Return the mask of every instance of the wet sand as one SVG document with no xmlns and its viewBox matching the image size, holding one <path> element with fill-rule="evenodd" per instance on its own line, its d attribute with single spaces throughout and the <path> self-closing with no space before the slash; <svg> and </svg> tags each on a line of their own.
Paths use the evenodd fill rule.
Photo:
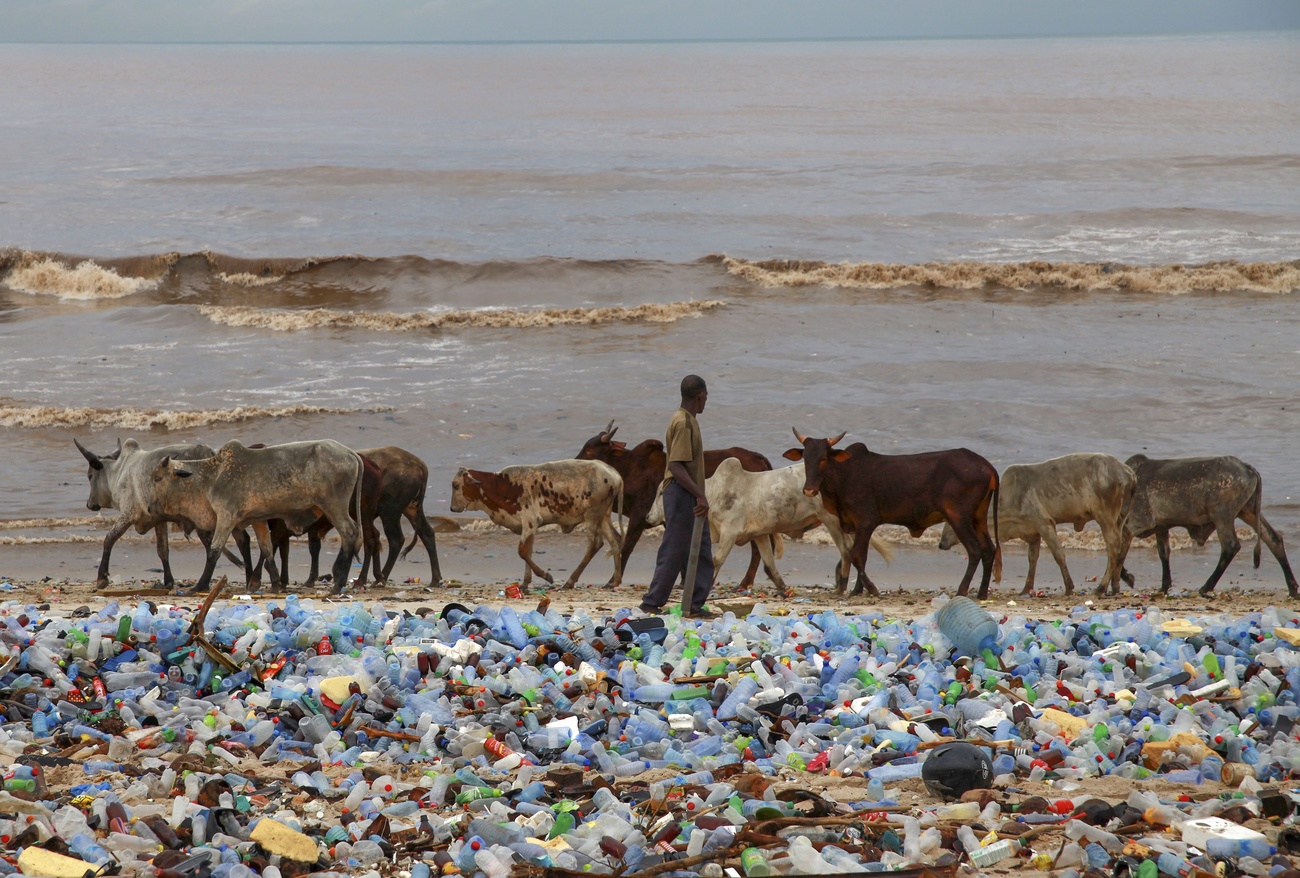
<svg viewBox="0 0 1300 878">
<path fill-rule="evenodd" d="M 1027 565 L 1023 544 L 1004 545 L 1004 580 L 990 589 L 990 610 L 1055 619 L 1091 599 L 1099 610 L 1157 604 L 1168 611 L 1196 614 L 1231 612 L 1237 614 L 1288 603 L 1281 571 L 1266 551 L 1259 571 L 1250 566 L 1253 542 L 1246 540 L 1210 601 L 1195 593 L 1218 561 L 1216 541 L 1203 548 L 1184 548 L 1173 553 L 1174 588 L 1169 596 L 1159 597 L 1160 563 L 1153 548 L 1134 547 L 1127 564 L 1137 577 L 1137 586 L 1116 597 L 1096 597 L 1092 592 L 1105 566 L 1104 552 L 1067 549 L 1067 561 L 1077 585 L 1073 596 L 1065 596 L 1059 571 L 1045 551 L 1039 562 L 1035 588 L 1042 596 L 1020 596 Z M 786 540 L 778 568 L 795 594 L 783 598 L 760 571 L 756 590 L 742 590 L 736 587 L 749 561 L 749 547 L 737 547 L 727 560 L 710 602 L 715 608 L 745 610 L 760 599 L 771 609 L 787 608 L 798 613 L 831 607 L 845 613 L 877 609 L 893 617 L 912 618 L 931 612 L 930 602 L 941 593 L 953 594 L 965 568 L 965 554 L 959 550 L 944 552 L 927 543 L 937 538 L 937 529 L 911 545 L 895 544 L 892 564 L 875 555 L 868 560 L 868 572 L 881 591 L 881 597 L 838 597 L 831 586 L 836 554 L 813 534 L 801 541 Z M 449 600 L 473 605 L 506 603 L 505 587 L 520 580 L 524 570 L 513 534 L 477 528 L 437 534 L 444 588 L 429 587 L 429 565 L 420 546 L 395 564 L 389 585 L 349 590 L 355 600 L 381 601 L 388 607 L 440 606 Z M 99 606 L 111 598 L 96 592 L 93 586 L 103 537 L 81 529 L 77 542 L 8 544 L 0 554 L 0 579 L 13 587 L 2 596 L 29 602 Z M 562 590 L 534 579 L 531 593 L 514 605 L 530 605 L 544 592 L 561 613 L 578 608 L 609 611 L 637 605 L 651 575 L 659 538 L 653 531 L 638 543 L 620 589 L 603 588 L 613 569 L 609 555 L 598 554 L 574 590 Z M 129 534 L 114 546 L 110 592 L 161 586 L 161 573 L 152 538 Z M 585 536 L 544 531 L 536 540 L 535 560 L 562 583 L 585 549 Z M 178 581 L 191 583 L 201 570 L 202 554 L 198 540 L 172 535 L 171 564 Z M 301 583 L 309 569 L 305 544 L 296 540 L 290 554 L 291 581 Z M 224 597 L 248 594 L 240 569 L 223 558 L 215 576 L 228 576 L 232 586 Z M 327 541 L 322 557 L 321 570 L 327 572 L 337 549 Z M 338 599 L 324 586 L 298 593 Z"/>
</svg>

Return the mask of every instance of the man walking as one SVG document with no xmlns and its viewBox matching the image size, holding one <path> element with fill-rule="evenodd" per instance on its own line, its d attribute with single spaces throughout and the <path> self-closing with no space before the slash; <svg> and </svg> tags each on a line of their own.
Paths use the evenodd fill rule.
<svg viewBox="0 0 1300 878">
<path fill-rule="evenodd" d="M 684 573 L 688 564 L 695 517 L 703 518 L 703 523 L 690 616 L 700 618 L 715 618 L 716 614 L 703 609 L 713 582 L 713 564 L 708 518 L 709 508 L 705 492 L 705 469 L 702 437 L 696 416 L 704 411 L 708 396 L 705 381 L 697 375 L 688 375 L 681 381 L 681 404 L 670 420 L 665 439 L 667 462 L 662 494 L 665 532 L 659 551 L 652 580 L 640 607 L 643 612 L 658 613 L 668 602 L 672 586 Z"/>
</svg>

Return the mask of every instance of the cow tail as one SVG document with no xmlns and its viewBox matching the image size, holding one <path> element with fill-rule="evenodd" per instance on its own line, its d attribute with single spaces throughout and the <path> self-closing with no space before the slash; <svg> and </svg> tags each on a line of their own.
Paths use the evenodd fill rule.
<svg viewBox="0 0 1300 878">
<path fill-rule="evenodd" d="M 993 534 L 995 545 L 995 551 L 993 567 L 995 581 L 1001 582 L 1002 560 L 1002 554 L 1000 540 L 1000 530 L 998 520 L 998 514 L 1000 487 L 1000 476 L 994 471 L 993 497 Z"/>
<path fill-rule="evenodd" d="M 1263 529 L 1268 526 L 1262 516 L 1262 481 L 1256 470 L 1256 488 L 1252 500 L 1253 511 L 1256 523 L 1256 541 L 1253 553 L 1253 565 L 1255 569 L 1259 569 L 1261 561 L 1261 552 L 1263 540 Z"/>
<path fill-rule="evenodd" d="M 364 550 L 364 534 L 362 522 L 362 494 L 365 468 L 361 455 L 354 453 L 356 457 L 357 469 L 354 496 L 354 509 L 359 541 L 358 554 L 362 554 Z"/>
<path fill-rule="evenodd" d="M 620 539 L 620 552 L 621 550 L 621 545 L 625 540 L 625 530 L 623 524 L 624 496 L 624 486 L 622 478 L 620 477 L 617 499 L 617 511 L 615 525 L 615 530 L 618 534 Z"/>
</svg>

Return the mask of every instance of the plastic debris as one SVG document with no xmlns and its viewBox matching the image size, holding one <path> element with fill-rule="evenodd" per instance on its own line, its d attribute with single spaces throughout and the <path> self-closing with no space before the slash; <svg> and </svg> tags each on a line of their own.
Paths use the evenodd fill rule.
<svg viewBox="0 0 1300 878">
<path fill-rule="evenodd" d="M 58 616 L 32 606 L 0 605 L 0 756 L 9 762 L 0 794 L 0 872 L 68 878 L 115 872 L 153 878 L 297 878 L 309 874 L 569 878 L 584 873 L 627 876 L 832 875 L 876 871 L 955 878 L 958 869 L 1034 869 L 1076 878 L 1089 870 L 1147 878 L 1216 874 L 1281 874 L 1295 868 L 1300 743 L 1295 732 L 1300 652 L 1283 633 L 1300 627 L 1289 609 L 1168 621 L 1158 609 L 1102 613 L 1084 605 L 1055 621 L 991 614 L 972 602 L 935 600 L 934 611 L 909 622 L 875 612 L 751 613 L 705 620 L 533 609 L 459 605 L 397 612 L 378 604 L 320 605 L 293 595 L 276 604 L 218 603 L 216 590 L 198 611 L 144 602 Z M 1106 775 L 1131 782 L 1122 799 L 1089 795 L 1090 779 Z"/>
</svg>

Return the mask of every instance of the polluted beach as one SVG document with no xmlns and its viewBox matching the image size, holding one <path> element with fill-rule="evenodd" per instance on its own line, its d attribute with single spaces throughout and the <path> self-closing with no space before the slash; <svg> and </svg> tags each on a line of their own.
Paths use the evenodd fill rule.
<svg viewBox="0 0 1300 878">
<path fill-rule="evenodd" d="M 573 8 L 569 2 L 345 5 L 213 2 L 156 10 L 69 0 L 56 8 L 0 9 L 0 81 L 10 85 L 0 129 L 0 701 L 0 874 L 52 878 L 754 878 L 891 874 L 904 878 L 1300 878 L 1300 593 L 1288 555 L 1300 541 L 1295 309 L 1300 283 L 1300 24 L 1286 4 L 1086 10 L 1063 4 L 1008 15 L 999 5 L 699 4 Z"/>
<path fill-rule="evenodd" d="M 776 612 L 763 604 L 708 620 L 555 610 L 549 601 L 387 609 L 381 600 L 223 599 L 223 580 L 201 604 L 114 601 L 100 608 L 4 608 L 5 792 L 0 797 L 10 869 L 57 878 L 110 873 L 171 876 L 414 875 L 827 875 L 873 871 L 945 875 L 1010 869 L 1073 876 L 1098 869 L 1212 875 L 1220 863 L 1254 876 L 1288 871 L 1300 849 L 1294 818 L 1300 799 L 1289 783 L 1300 763 L 1294 728 L 1300 684 L 1300 617 L 1287 608 L 1189 618 L 1150 610 L 1096 612 L 1082 606 L 1051 622 L 988 612 L 967 598 L 938 597 L 911 621 L 872 612 Z"/>
</svg>

